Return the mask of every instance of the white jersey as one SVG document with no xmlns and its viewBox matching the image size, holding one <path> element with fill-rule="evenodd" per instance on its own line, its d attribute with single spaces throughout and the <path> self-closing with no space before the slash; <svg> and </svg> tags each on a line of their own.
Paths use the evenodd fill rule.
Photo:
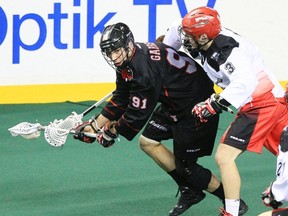
<svg viewBox="0 0 288 216">
<path fill-rule="evenodd" d="M 279 154 L 277 158 L 276 175 L 276 181 L 273 182 L 272 187 L 271 189 L 276 201 L 281 202 L 288 202 L 288 151 L 284 152 L 282 152 L 280 146 L 279 147 Z"/>
<path fill-rule="evenodd" d="M 168 29 L 166 33 L 164 38 L 163 43 L 172 47 L 177 50 L 181 50 L 179 49 L 183 46 L 182 45 L 179 33 L 179 28 L 181 25 L 181 20 L 183 19 L 179 19 L 175 21 L 174 21 L 170 27 Z"/>
<path fill-rule="evenodd" d="M 203 68 L 213 82 L 224 90 L 219 94 L 237 109 L 246 104 L 253 101 L 254 98 L 267 92 L 272 91 L 275 97 L 284 97 L 284 90 L 281 86 L 276 78 L 268 69 L 264 64 L 261 56 L 256 46 L 246 39 L 228 29 L 223 28 L 208 50 L 202 52 L 203 58 Z M 181 43 L 179 32 L 178 29 L 182 22 L 175 21 L 166 34 L 163 42 L 174 48 L 179 50 L 179 43 Z"/>
<path fill-rule="evenodd" d="M 250 102 L 256 97 L 270 91 L 272 91 L 275 97 L 284 97 L 284 90 L 281 86 L 276 78 L 267 68 L 264 64 L 261 56 L 256 46 L 246 39 L 231 31 L 226 29 L 223 29 L 215 40 L 222 35 L 230 40 L 235 40 L 239 45 L 231 50 L 228 56 L 216 56 L 219 54 L 216 50 L 206 57 L 203 67 L 208 74 L 208 75 L 213 82 L 224 89 L 220 94 L 221 96 L 236 108 L 238 108 Z M 215 58 L 219 65 L 219 69 L 218 71 L 210 65 L 209 60 Z M 218 44 L 221 46 L 221 40 Z M 220 48 L 224 49 L 225 47 Z"/>
</svg>

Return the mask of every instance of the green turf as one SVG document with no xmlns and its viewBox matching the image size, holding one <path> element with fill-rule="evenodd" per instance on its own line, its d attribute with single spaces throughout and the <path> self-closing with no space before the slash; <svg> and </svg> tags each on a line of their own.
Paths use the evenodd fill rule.
<svg viewBox="0 0 288 216">
<path fill-rule="evenodd" d="M 33 140 L 26 140 L 21 137 L 11 137 L 7 129 L 21 122 L 26 121 L 33 123 L 38 122 L 45 125 L 56 118 L 60 119 L 67 116 L 73 111 L 80 113 L 93 103 L 88 101 L 82 105 L 70 103 L 37 104 L 29 105 L 0 105 L 0 185 L 0 216 L 7 216 L 125 216 L 165 216 L 177 201 L 175 197 L 177 187 L 170 177 L 139 149 L 137 141 L 138 135 L 131 143 L 123 138 L 108 150 L 97 144 L 86 144 L 75 140 L 69 135 L 64 148 L 56 148 L 47 144 L 42 134 L 40 138 Z M 246 216 L 254 216 L 268 209 L 261 203 L 260 194 L 274 177 L 275 157 L 265 150 L 262 155 L 247 153 L 243 154 L 237 161 L 242 178 L 242 197 L 248 203 L 250 208 Z M 222 204 L 213 196 L 208 193 L 205 199 L 182 215 L 204 216 L 218 215 L 218 209 Z M 221 117 L 221 122 L 214 151 L 215 151 L 220 138 L 233 116 L 225 112 Z M 219 176 L 219 172 L 213 156 L 200 159 L 200 163 L 211 169 Z M 167 147 L 171 148 L 171 142 L 166 142 Z M 93 114 L 89 115 L 83 119 L 89 119 Z"/>
</svg>

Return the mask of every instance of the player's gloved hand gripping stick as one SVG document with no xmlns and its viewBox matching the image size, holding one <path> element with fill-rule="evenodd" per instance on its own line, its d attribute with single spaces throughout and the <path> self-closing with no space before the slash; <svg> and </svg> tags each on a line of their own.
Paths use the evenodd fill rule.
<svg viewBox="0 0 288 216">
<path fill-rule="evenodd" d="M 107 122 L 104 126 L 100 128 L 98 125 L 96 120 L 99 115 L 96 115 L 95 117 L 81 124 L 75 128 L 75 134 L 73 135 L 74 139 L 77 139 L 83 142 L 90 143 L 92 143 L 97 140 L 97 142 L 106 148 L 112 146 L 117 138 L 118 138 L 119 141 L 118 135 L 115 129 L 115 125 L 117 124 L 117 121 L 111 121 Z M 95 133 L 88 133 L 84 131 L 87 126 L 91 128 L 94 132 Z M 95 127 L 93 126 L 92 122 L 95 122 Z"/>
<path fill-rule="evenodd" d="M 233 110 L 230 108 L 229 108 L 227 104 L 223 104 L 225 103 L 229 103 L 227 102 L 217 94 L 212 94 L 207 100 L 199 103 L 195 105 L 191 112 L 193 116 L 198 119 L 202 122 L 204 123 L 208 121 L 208 119 L 212 117 L 213 115 L 222 113 L 222 110 L 226 111 L 233 114 Z"/>
<path fill-rule="evenodd" d="M 105 96 L 90 107 L 80 114 L 74 112 L 66 118 L 58 120 L 56 119 L 47 126 L 43 126 L 38 123 L 34 123 L 22 122 L 8 129 L 12 136 L 17 136 L 19 135 L 26 139 L 34 139 L 40 137 L 41 133 L 40 131 L 44 129 L 45 140 L 51 145 L 57 147 L 64 145 L 66 141 L 68 134 L 73 134 L 75 133 L 74 129 L 78 126 L 83 123 L 82 118 L 93 110 L 105 101 L 112 96 L 112 92 L 111 92 Z M 91 134 L 92 137 L 97 135 Z"/>
</svg>

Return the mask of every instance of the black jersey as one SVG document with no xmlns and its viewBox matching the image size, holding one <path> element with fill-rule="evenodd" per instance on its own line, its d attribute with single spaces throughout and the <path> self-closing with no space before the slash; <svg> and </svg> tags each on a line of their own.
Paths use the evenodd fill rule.
<svg viewBox="0 0 288 216">
<path fill-rule="evenodd" d="M 178 52 L 172 48 L 162 43 L 136 43 L 133 57 L 128 67 L 120 73 L 117 72 L 116 88 L 111 99 L 104 108 L 101 114 L 111 120 L 118 120 L 116 127 L 117 132 L 129 140 L 132 140 L 143 127 L 149 118 L 156 106 L 159 101 L 167 113 L 171 120 L 176 121 L 188 115 L 191 115 L 191 110 L 195 104 L 207 99 L 214 91 L 213 84 L 201 67 L 192 59 L 182 52 Z"/>
</svg>

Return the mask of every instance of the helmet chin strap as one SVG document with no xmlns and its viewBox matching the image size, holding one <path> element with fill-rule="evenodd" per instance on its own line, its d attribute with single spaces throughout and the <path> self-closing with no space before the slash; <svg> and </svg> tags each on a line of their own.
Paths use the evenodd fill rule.
<svg viewBox="0 0 288 216">
<path fill-rule="evenodd" d="M 199 52 L 201 49 L 203 47 L 209 43 L 209 42 L 213 40 L 211 39 L 210 38 L 207 42 L 202 45 L 200 45 L 196 40 L 197 45 L 198 43 L 197 51 Z"/>
<path fill-rule="evenodd" d="M 200 54 L 201 48 L 208 44 L 211 40 L 212 42 L 212 39 L 209 39 L 207 42 L 202 45 L 199 44 L 198 41 L 196 41 L 194 40 L 197 45 L 197 48 L 193 49 L 192 48 L 190 52 L 189 50 L 189 52 L 193 58 L 195 58 L 199 56 Z"/>
<path fill-rule="evenodd" d="M 134 55 L 136 49 L 133 45 L 133 47 L 131 51 L 131 47 L 129 47 L 125 48 L 125 52 L 128 54 L 126 54 L 126 58 L 123 62 L 121 66 L 117 66 L 116 69 L 116 71 L 121 73 L 123 69 L 127 68 L 129 65 Z"/>
</svg>

